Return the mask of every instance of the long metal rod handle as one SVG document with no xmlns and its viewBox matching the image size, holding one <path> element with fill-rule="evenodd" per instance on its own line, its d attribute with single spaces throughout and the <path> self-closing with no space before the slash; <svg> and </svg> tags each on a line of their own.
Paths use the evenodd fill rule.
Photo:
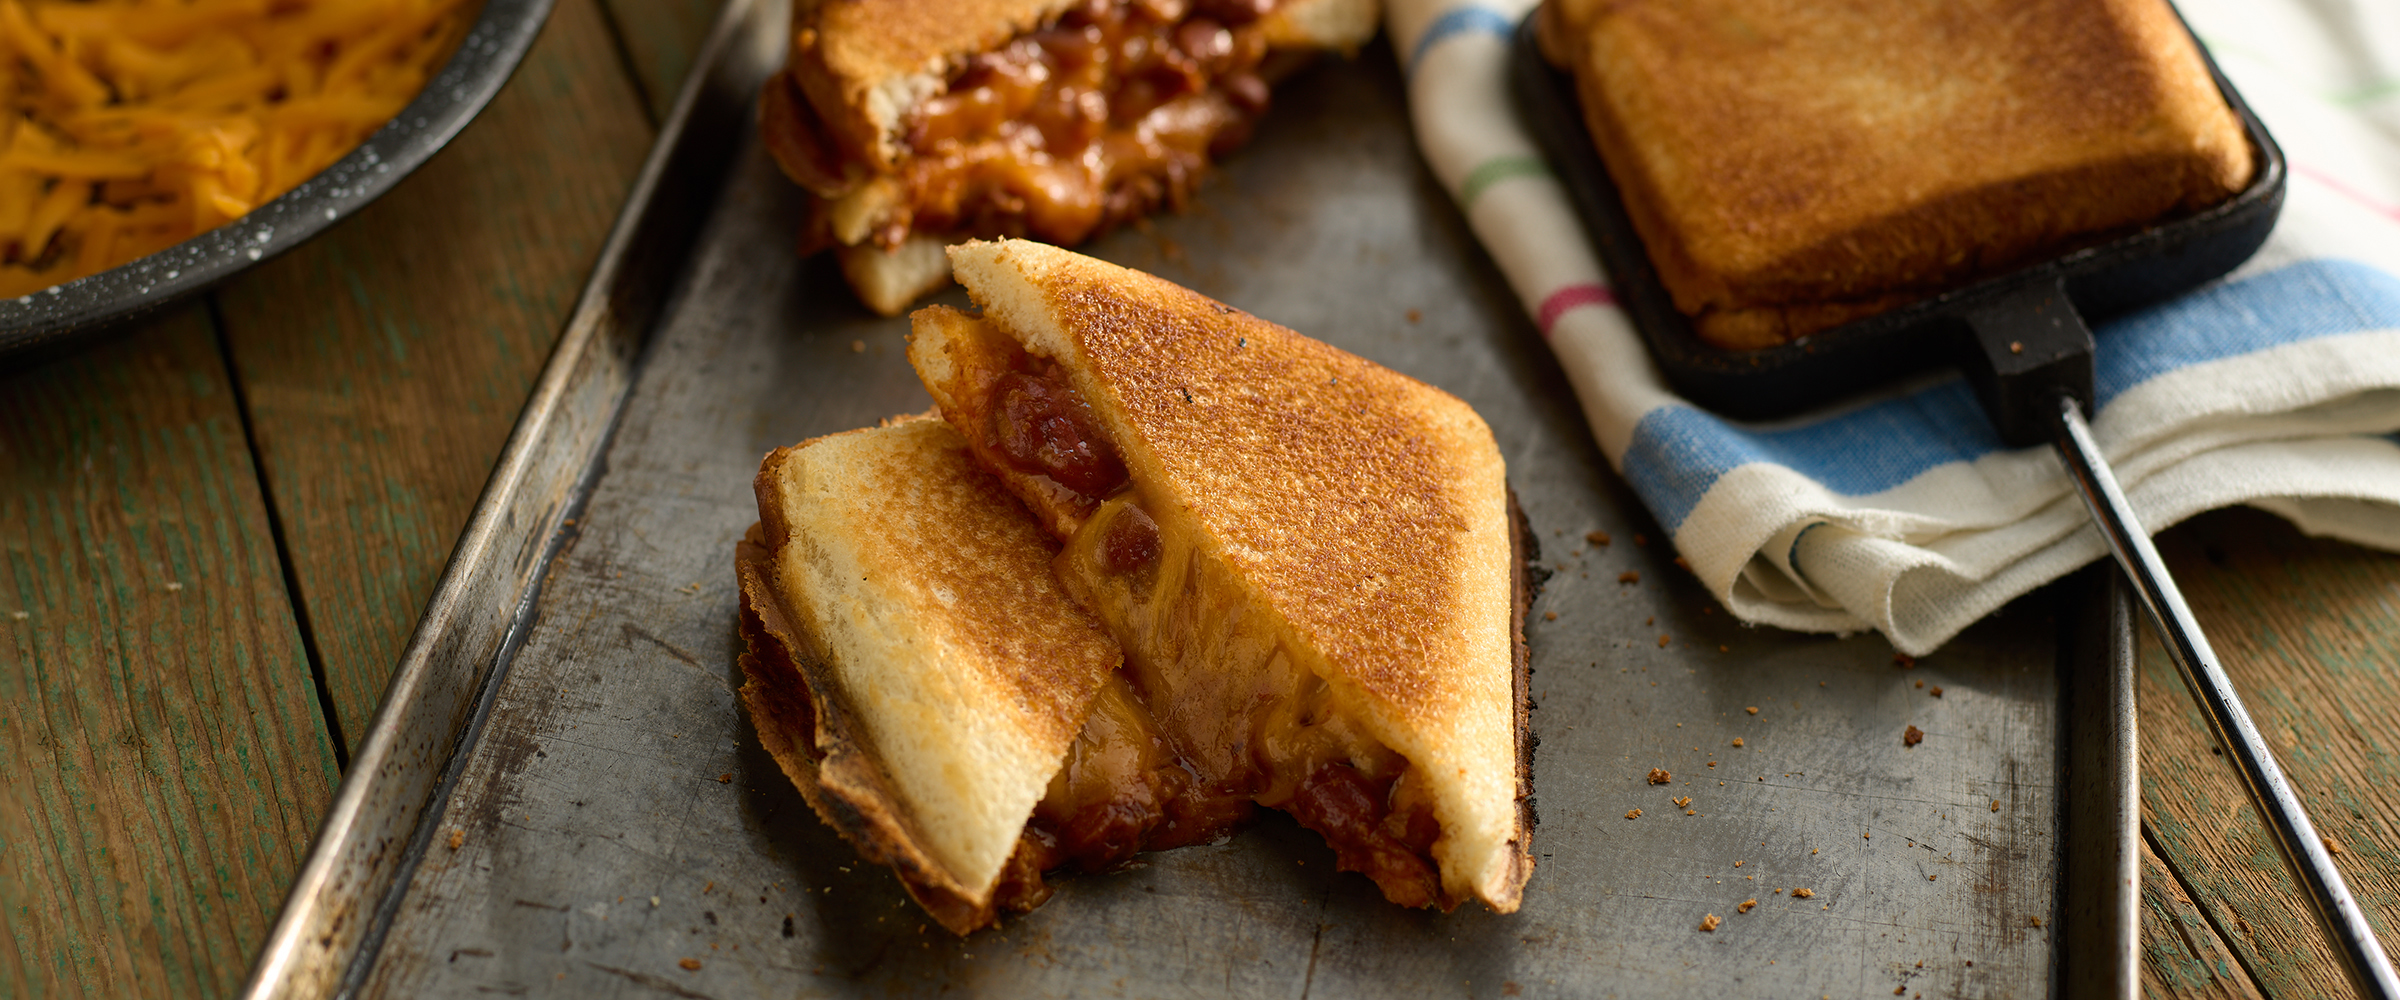
<svg viewBox="0 0 2400 1000">
<path fill-rule="evenodd" d="M 2061 396 L 2056 448 L 2116 559 L 2134 586 L 2136 597 L 2203 710 L 2217 739 L 2236 760 L 2245 784 L 2292 869 L 2299 878 L 2361 995 L 2379 1000 L 2400 1000 L 2400 979 L 2300 802 L 2240 699 L 2145 531 L 2141 528 L 2093 438 L 2077 401 Z"/>
</svg>

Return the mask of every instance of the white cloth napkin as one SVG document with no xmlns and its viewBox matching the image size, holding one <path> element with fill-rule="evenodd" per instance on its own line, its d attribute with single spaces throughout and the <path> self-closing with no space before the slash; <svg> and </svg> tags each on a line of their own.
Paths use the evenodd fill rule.
<svg viewBox="0 0 2400 1000">
<path fill-rule="evenodd" d="M 1524 130 L 1507 91 L 1510 37 L 1529 0 L 1388 0 L 1387 26 L 1406 67 L 1418 144 L 1554 350 L 1605 454 L 1639 493 L 1708 589 L 1741 619 L 1819 633 L 1879 629 L 1904 653 L 1925 654 L 2003 603 L 2106 554 L 2052 451 L 2003 449 L 1963 381 L 1939 375 L 1773 425 L 1726 420 L 1679 398 L 1667 387 L 1611 293 L 1566 195 Z M 2206 509 L 2245 503 L 2284 516 L 2307 532 L 2400 550 L 2400 288 L 2400 4 L 2246 0 L 2185 0 L 2179 7 L 2285 151 L 2292 171 L 2280 223 L 2261 253 L 2221 282 L 2098 328 L 2096 436 L 2144 525 L 2154 531 Z"/>
</svg>

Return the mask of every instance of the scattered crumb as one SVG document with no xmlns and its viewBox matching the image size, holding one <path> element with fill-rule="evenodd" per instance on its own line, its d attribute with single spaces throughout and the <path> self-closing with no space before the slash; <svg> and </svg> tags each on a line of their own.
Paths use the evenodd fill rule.
<svg viewBox="0 0 2400 1000">
<path fill-rule="evenodd" d="M 1544 614 L 1544 620 L 1549 621 L 1553 621 L 1557 620 L 1558 616 L 1557 612 L 1553 611 L 1546 611 Z"/>
<path fill-rule="evenodd" d="M 1744 901 L 1737 906 L 1737 913 L 1746 913 L 1757 906 L 1758 902 L 1755 898 L 1751 898 Z"/>
<path fill-rule="evenodd" d="M 2000 809 L 2000 800 L 1992 800 L 1990 807 L 1990 811 L 1997 813 Z"/>
<path fill-rule="evenodd" d="M 1738 860 L 1733 863 L 1733 867 L 1738 868 L 1742 867 L 1744 863 L 1742 860 Z"/>
<path fill-rule="evenodd" d="M 1649 771 L 1647 779 L 1650 784 L 1657 785 L 1667 784 L 1672 780 L 1669 772 L 1661 768 L 1654 768 Z"/>
<path fill-rule="evenodd" d="M 1642 814 L 1642 810 L 1638 808 L 1634 808 L 1625 814 L 1625 818 L 1629 820 L 1638 819 Z"/>
<path fill-rule="evenodd" d="M 1737 748 L 1745 746 L 1743 738 L 1736 737 L 1731 740 L 1731 745 Z"/>
<path fill-rule="evenodd" d="M 1906 991 L 1905 985 L 1894 988 L 1893 995 L 1898 996 L 1905 995 Z"/>
<path fill-rule="evenodd" d="M 1673 800 L 1673 804 L 1680 808 L 1685 808 L 1689 807 L 1692 800 L 1690 796 L 1677 797 Z"/>
<path fill-rule="evenodd" d="M 729 772 L 720 774 L 716 780 L 720 783 L 731 783 L 733 775 Z"/>
<path fill-rule="evenodd" d="M 1658 646 L 1664 648 L 1670 645 L 1671 641 L 1671 634 L 1661 633 L 1658 638 Z"/>
<path fill-rule="evenodd" d="M 1903 735 L 1904 746 L 1913 747 L 1917 745 L 1922 741 L 1924 734 L 1919 728 L 1912 725 L 1908 725 Z"/>
<path fill-rule="evenodd" d="M 1729 646 L 1721 644 L 1718 648 L 1720 653 L 1729 653 Z"/>
<path fill-rule="evenodd" d="M 2040 928 L 2044 926 L 2044 921 L 2042 917 L 2038 916 L 2029 916 L 2029 926 L 2036 928 Z"/>
<path fill-rule="evenodd" d="M 1928 881 L 1934 881 L 1938 879 L 1938 875 L 1934 874 L 1928 874 Z"/>
<path fill-rule="evenodd" d="M 1633 537 L 1634 544 L 1638 546 L 1646 546 L 1648 541 L 1646 535 L 1641 533 L 1636 533 Z"/>
<path fill-rule="evenodd" d="M 682 968 L 688 971 L 697 971 L 701 969 L 702 965 L 701 961 L 695 958 L 686 957 L 680 960 L 677 964 Z"/>
<path fill-rule="evenodd" d="M 1713 761 L 1708 761 L 1707 766 L 1713 769 L 1717 766 L 1717 762 Z"/>
<path fill-rule="evenodd" d="M 661 905 L 661 901 L 660 897 L 654 895 L 649 898 L 650 906 L 655 909 Z"/>
<path fill-rule="evenodd" d="M 1688 572 L 1692 570 L 1687 558 L 1681 556 L 1677 556 L 1673 561 L 1680 568 Z"/>
<path fill-rule="evenodd" d="M 1698 930 L 1704 932 L 1713 932 L 1720 924 L 1720 918 L 1713 914 L 1705 914 L 1698 926 Z"/>
<path fill-rule="evenodd" d="M 1815 895 L 1813 891 L 1809 889 L 1796 887 L 1791 890 L 1792 895 L 1796 898 L 1806 899 L 1811 898 Z"/>
<path fill-rule="evenodd" d="M 2339 855 L 2344 853 L 2342 847 L 2330 836 L 2321 838 L 2328 852 L 2333 855 Z"/>
<path fill-rule="evenodd" d="M 1906 654 L 1896 652 L 1893 657 L 1894 665 L 1901 669 L 1910 669 L 1916 665 L 1916 659 Z"/>
<path fill-rule="evenodd" d="M 447 841 L 449 849 L 455 851 L 460 849 L 463 845 L 465 837 L 464 829 L 454 828 L 450 833 Z"/>
<path fill-rule="evenodd" d="M 1920 679 L 1914 682 L 1914 687 L 1920 689 L 1924 688 L 1924 681 Z"/>
<path fill-rule="evenodd" d="M 183 584 L 178 581 L 168 581 L 165 585 L 165 589 L 171 592 L 179 591 L 183 589 Z"/>
<path fill-rule="evenodd" d="M 1621 572 L 1618 576 L 1617 581 L 1621 584 L 1638 584 L 1640 581 L 1640 575 L 1638 571 L 1629 570 Z"/>
<path fill-rule="evenodd" d="M 1584 536 L 1587 542 L 1593 545 L 1606 546 L 1611 544 L 1611 536 L 1604 531 L 1595 530 L 1587 532 Z"/>
<path fill-rule="evenodd" d="M 1932 697 L 1939 698 L 1943 696 L 1943 690 L 1939 685 L 1930 688 L 1929 693 Z"/>
<path fill-rule="evenodd" d="M 863 340 L 858 340 L 854 339 L 851 343 L 851 350 L 855 353 L 864 353 L 866 346 Z M 696 963 L 691 967 L 696 967 Z"/>
<path fill-rule="evenodd" d="M 1655 625 L 1655 616 L 1650 616 L 1645 619 L 1645 626 Z"/>
<path fill-rule="evenodd" d="M 1760 709 L 1755 706 L 1749 706 L 1744 709 L 1748 714 L 1753 715 L 1759 714 Z"/>
<path fill-rule="evenodd" d="M 1781 894 L 1785 891 L 1782 888 L 1778 887 L 1772 890 L 1772 894 Z"/>
<path fill-rule="evenodd" d="M 1685 815 L 1690 816 L 1696 816 L 1696 810 L 1686 808 Z"/>
<path fill-rule="evenodd" d="M 1813 855 L 1818 854 L 1820 849 L 1812 848 L 1811 853 Z"/>
<path fill-rule="evenodd" d="M 1407 311 L 1406 316 L 1407 321 L 1412 324 L 1420 322 L 1422 318 L 1422 314 L 1421 310 L 1412 308 Z"/>
<path fill-rule="evenodd" d="M 710 893 L 713 889 L 713 880 L 710 880 L 704 885 L 703 894 Z"/>
</svg>

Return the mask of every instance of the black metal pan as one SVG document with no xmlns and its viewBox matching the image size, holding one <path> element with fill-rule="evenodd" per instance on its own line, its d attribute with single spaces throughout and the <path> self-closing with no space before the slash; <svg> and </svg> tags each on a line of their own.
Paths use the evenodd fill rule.
<svg viewBox="0 0 2400 1000">
<path fill-rule="evenodd" d="M 2309 894 L 2363 996 L 2400 1000 L 2400 981 L 2388 958 L 2127 502 L 2090 435 L 2084 415 L 2093 404 L 2093 338 L 2088 323 L 2168 298 L 2231 271 L 2262 245 L 2280 213 L 2287 171 L 2280 149 L 2212 59 L 2209 71 L 2247 133 L 2256 166 L 2250 187 L 2218 205 L 1772 348 L 1732 352 L 1705 343 L 1671 302 L 1584 124 L 1572 77 L 1546 62 L 1528 17 L 1515 39 L 1510 82 L 1521 112 L 1573 199 L 1617 296 L 1670 384 L 1687 399 L 1739 420 L 1781 416 L 1872 387 L 1913 371 L 1951 363 L 1970 380 L 2002 441 L 2015 448 L 2052 443 L 2149 618 L 2242 775 L 2292 869 Z"/>
</svg>

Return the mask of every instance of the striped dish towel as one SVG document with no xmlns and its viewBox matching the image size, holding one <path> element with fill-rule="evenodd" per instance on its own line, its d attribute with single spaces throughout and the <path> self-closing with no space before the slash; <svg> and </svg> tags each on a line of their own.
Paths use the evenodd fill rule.
<svg viewBox="0 0 2400 1000">
<path fill-rule="evenodd" d="M 1612 294 L 1563 190 L 1520 125 L 1505 83 L 1511 32 L 1533 6 L 1526 0 L 1388 0 L 1388 30 L 1405 60 L 1417 141 L 1560 360 L 1604 452 L 1651 509 L 1708 590 L 1744 620 L 1815 632 L 1882 631 L 1901 652 L 1924 654 L 2009 600 L 2106 554 L 2052 451 L 2004 449 L 1965 384 L 1954 376 L 1929 377 L 1796 419 L 1767 424 L 1728 421 L 1680 399 L 1666 386 Z M 2186 0 L 2179 6 L 2286 151 L 2292 172 L 2280 225 L 2261 253 L 2227 278 L 2173 301 L 2098 328 L 2096 435 L 2144 524 L 2153 531 L 2210 508 L 2246 503 L 2279 514 L 2309 532 L 2397 550 L 2400 543 L 2400 255 L 2400 4 L 2312 4 L 2297 0 Z"/>
</svg>

